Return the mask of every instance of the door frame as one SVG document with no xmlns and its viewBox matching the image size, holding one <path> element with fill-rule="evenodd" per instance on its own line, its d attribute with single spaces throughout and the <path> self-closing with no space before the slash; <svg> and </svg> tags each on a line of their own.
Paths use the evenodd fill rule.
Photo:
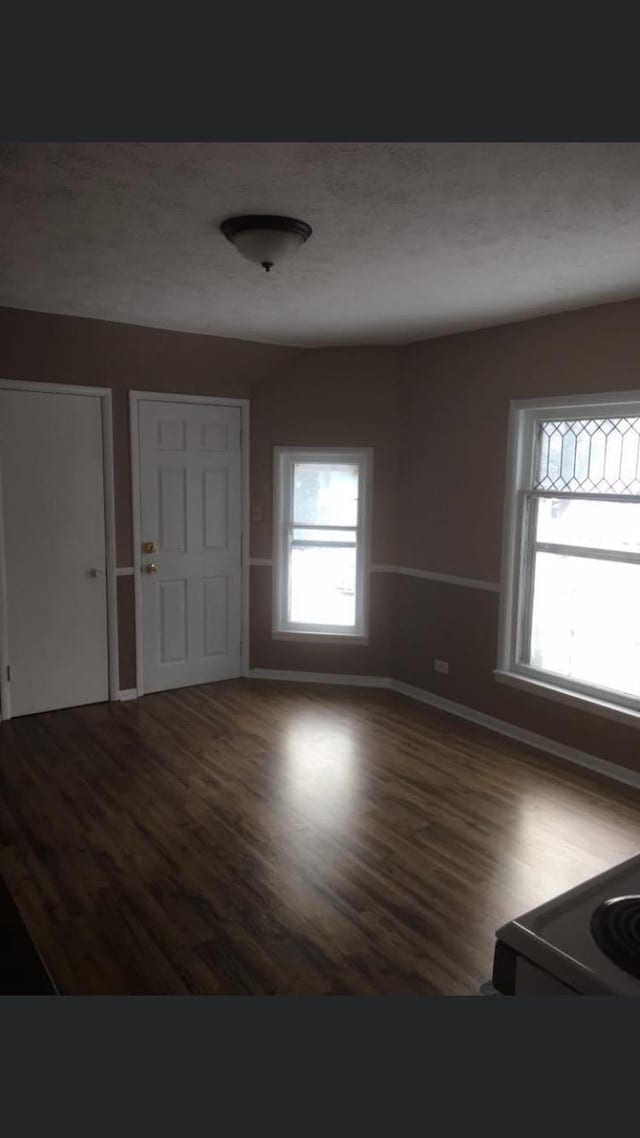
<svg viewBox="0 0 640 1138">
<path fill-rule="evenodd" d="M 237 407 L 241 413 L 241 431 L 240 438 L 241 462 L 241 675 L 247 676 L 249 668 L 249 534 L 250 509 L 249 480 L 249 399 L 193 395 L 189 394 L 130 390 L 129 398 L 133 557 L 136 669 L 136 696 L 144 695 L 143 656 L 143 633 L 141 563 L 140 484 L 139 403 L 146 401 Z"/>
<path fill-rule="evenodd" d="M 98 398 L 100 402 L 102 435 L 103 481 L 105 528 L 108 676 L 109 700 L 114 701 L 119 699 L 118 628 L 117 609 L 116 552 L 112 393 L 110 388 L 51 382 L 35 382 L 6 379 L 0 379 L 0 389 L 63 394 Z M 9 661 L 9 652 L 7 626 L 7 592 L 4 527 L 4 518 L 2 504 L 2 472 L 0 467 L 0 720 L 11 719 L 10 698 L 10 685 L 6 678 Z"/>
</svg>

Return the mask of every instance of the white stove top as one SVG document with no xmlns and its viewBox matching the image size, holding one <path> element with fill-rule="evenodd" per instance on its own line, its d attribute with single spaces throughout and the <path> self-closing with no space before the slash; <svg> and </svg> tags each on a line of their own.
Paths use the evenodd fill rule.
<svg viewBox="0 0 640 1138">
<path fill-rule="evenodd" d="M 559 980 L 583 994 L 617 994 L 640 995 L 640 980 L 617 965 L 598 947 L 590 929 L 591 915 L 600 902 L 611 898 L 640 893 L 640 854 L 566 892 L 503 926 L 495 936 Z"/>
</svg>

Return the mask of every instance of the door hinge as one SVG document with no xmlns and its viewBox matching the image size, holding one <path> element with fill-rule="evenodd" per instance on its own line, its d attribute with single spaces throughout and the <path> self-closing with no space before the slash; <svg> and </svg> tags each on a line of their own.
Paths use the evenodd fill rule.
<svg viewBox="0 0 640 1138">
<path fill-rule="evenodd" d="M 6 671 L 6 678 L 7 682 L 11 682 L 11 666 L 7 664 Z"/>
</svg>

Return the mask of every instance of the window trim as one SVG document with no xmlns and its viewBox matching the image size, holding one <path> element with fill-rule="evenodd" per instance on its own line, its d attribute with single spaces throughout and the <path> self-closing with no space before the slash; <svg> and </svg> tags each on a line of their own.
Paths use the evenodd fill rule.
<svg viewBox="0 0 640 1138">
<path fill-rule="evenodd" d="M 373 475 L 373 447 L 346 447 L 324 448 L 295 446 L 274 446 L 274 504 L 272 638 L 280 640 L 301 640 L 318 643 L 368 643 L 369 611 L 369 582 L 371 563 L 371 518 Z M 287 526 L 291 524 L 286 508 L 286 496 L 291 486 L 291 472 L 295 462 L 357 463 L 361 470 L 357 521 L 355 526 L 344 527 L 356 531 L 356 622 L 353 628 L 345 630 L 344 626 L 325 626 L 294 624 L 285 620 L 288 573 L 287 540 Z M 325 528 L 338 529 L 343 527 L 334 526 Z M 307 525 L 297 528 L 314 528 Z"/>
<path fill-rule="evenodd" d="M 531 580 L 532 528 L 526 524 L 525 511 L 529 502 L 540 497 L 562 497 L 634 501 L 637 496 L 569 493 L 533 490 L 532 486 L 535 460 L 535 426 L 540 419 L 566 417 L 611 417 L 638 416 L 640 412 L 640 390 L 620 392 L 510 401 L 503 523 L 503 537 L 497 667 L 493 673 L 497 681 L 611 718 L 640 726 L 640 700 L 615 692 L 577 681 L 521 663 L 521 642 L 527 605 L 532 603 L 532 589 L 528 588 L 523 598 L 523 588 Z"/>
</svg>

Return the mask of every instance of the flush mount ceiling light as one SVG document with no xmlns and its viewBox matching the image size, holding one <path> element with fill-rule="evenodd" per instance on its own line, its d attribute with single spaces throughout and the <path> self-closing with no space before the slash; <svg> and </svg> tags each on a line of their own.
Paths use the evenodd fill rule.
<svg viewBox="0 0 640 1138">
<path fill-rule="evenodd" d="M 240 254 L 248 260 L 262 266 L 268 273 L 280 260 L 296 251 L 311 235 L 312 229 L 307 223 L 293 218 L 270 215 L 247 215 L 226 219 L 220 226 L 222 233 L 238 250 Z"/>
</svg>

